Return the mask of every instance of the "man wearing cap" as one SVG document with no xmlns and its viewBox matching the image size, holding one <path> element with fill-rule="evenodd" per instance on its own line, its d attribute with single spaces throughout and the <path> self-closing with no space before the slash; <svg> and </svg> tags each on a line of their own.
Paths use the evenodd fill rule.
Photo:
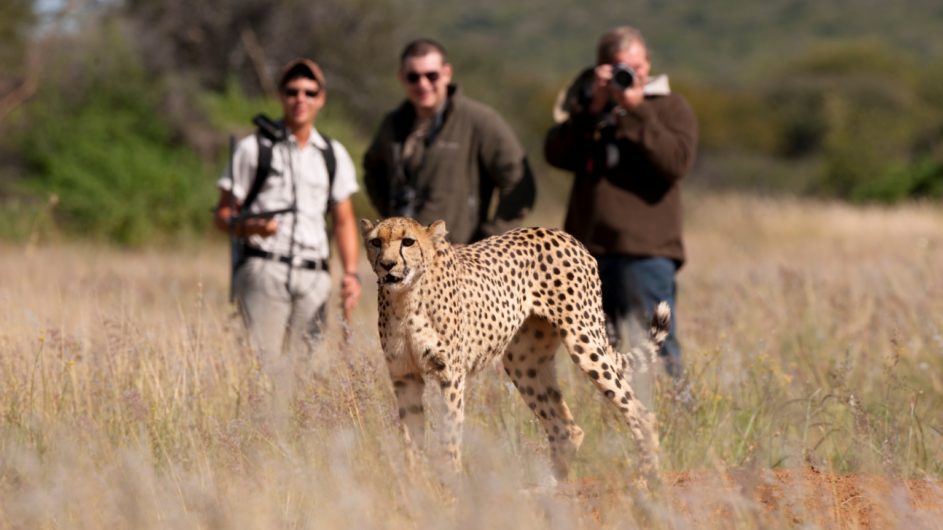
<svg viewBox="0 0 943 530">
<path fill-rule="evenodd" d="M 446 220 L 451 243 L 465 244 L 499 233 L 519 224 L 535 200 L 535 183 L 523 148 L 506 122 L 491 108 L 463 96 L 452 80 L 452 66 L 447 62 L 444 47 L 434 40 L 422 38 L 409 43 L 402 52 L 398 77 L 408 99 L 386 116 L 364 158 L 364 183 L 373 204 L 381 216 L 409 216 L 426 225 L 438 219 Z M 492 209 L 493 195 L 498 194 L 497 206 Z"/>
<path fill-rule="evenodd" d="M 344 312 L 348 315 L 359 299 L 361 289 L 357 273 L 358 239 L 354 214 L 350 196 L 358 190 L 353 162 L 343 145 L 322 135 L 313 124 L 326 99 L 325 78 L 317 64 L 308 59 L 295 59 L 285 66 L 278 80 L 279 98 L 283 113 L 274 142 L 259 133 L 242 139 L 236 147 L 229 172 L 218 181 L 220 196 L 215 216 L 216 227 L 245 239 L 245 259 L 234 276 L 234 294 L 263 367 L 268 368 L 279 359 L 283 349 L 295 354 L 303 348 L 310 352 L 321 332 L 332 281 L 327 266 L 330 246 L 324 216 L 329 210 L 333 220 L 333 231 L 343 269 L 340 286 Z M 257 177 L 265 180 L 244 213 L 240 211 Z M 260 158 L 260 146 L 269 152 L 267 175 L 257 175 Z M 233 223 L 234 216 L 241 213 L 256 216 Z M 271 217 L 267 213 L 282 212 Z"/>
</svg>

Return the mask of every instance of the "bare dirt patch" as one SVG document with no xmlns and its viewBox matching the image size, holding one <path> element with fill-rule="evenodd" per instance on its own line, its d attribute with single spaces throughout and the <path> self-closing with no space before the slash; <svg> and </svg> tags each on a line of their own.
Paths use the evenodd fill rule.
<svg viewBox="0 0 943 530">
<path fill-rule="evenodd" d="M 769 528 L 804 526 L 823 528 L 869 529 L 902 527 L 911 528 L 940 528 L 943 524 L 943 481 L 903 479 L 863 474 L 850 475 L 820 472 L 813 469 L 786 469 L 770 470 L 736 469 L 721 473 L 710 471 L 689 471 L 663 474 L 664 485 L 662 509 L 655 508 L 654 518 L 671 526 L 694 528 L 726 528 L 738 526 Z M 618 487 L 619 480 L 588 479 L 578 484 L 575 495 L 596 508 L 591 508 L 600 524 L 613 516 L 603 508 L 613 496 L 626 495 L 625 490 Z"/>
</svg>

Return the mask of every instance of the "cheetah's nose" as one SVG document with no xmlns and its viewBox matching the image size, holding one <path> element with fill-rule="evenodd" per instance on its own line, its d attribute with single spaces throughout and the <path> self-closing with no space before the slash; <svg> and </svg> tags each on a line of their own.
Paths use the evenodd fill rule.
<svg viewBox="0 0 943 530">
<path fill-rule="evenodd" d="M 388 271 L 392 270 L 392 269 L 396 264 L 396 262 L 392 260 L 385 260 L 380 262 L 381 267 Z"/>
</svg>

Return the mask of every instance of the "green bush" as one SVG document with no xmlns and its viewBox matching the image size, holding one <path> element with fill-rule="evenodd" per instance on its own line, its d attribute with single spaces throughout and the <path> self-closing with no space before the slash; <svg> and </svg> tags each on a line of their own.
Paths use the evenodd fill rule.
<svg viewBox="0 0 943 530">
<path fill-rule="evenodd" d="M 941 114 L 931 94 L 933 71 L 922 68 L 907 57 L 877 43 L 852 41 L 812 49 L 783 66 L 773 78 L 767 97 L 771 108 L 777 109 L 783 142 L 778 150 L 781 156 L 791 160 L 815 159 L 820 165 L 818 176 L 805 191 L 821 195 L 856 201 L 896 201 L 935 193 L 933 164 L 923 161 L 940 159 L 935 153 L 943 143 Z"/>
<path fill-rule="evenodd" d="M 851 191 L 850 198 L 857 201 L 880 202 L 891 203 L 910 198 L 927 198 L 936 199 L 943 198 L 943 163 L 926 160 L 919 163 L 892 170 L 878 178 L 860 185 Z"/>
<path fill-rule="evenodd" d="M 65 232 L 127 245 L 139 245 L 164 237 L 173 237 L 205 231 L 209 223 L 207 211 L 212 202 L 212 188 L 207 179 L 207 170 L 195 154 L 175 141 L 167 123 L 162 119 L 159 84 L 145 74 L 116 38 L 111 37 L 107 60 L 85 59 L 82 65 L 86 78 L 76 83 L 50 82 L 25 110 L 23 117 L 29 125 L 18 142 L 28 171 L 22 188 L 40 196 L 59 196 L 55 220 Z"/>
</svg>

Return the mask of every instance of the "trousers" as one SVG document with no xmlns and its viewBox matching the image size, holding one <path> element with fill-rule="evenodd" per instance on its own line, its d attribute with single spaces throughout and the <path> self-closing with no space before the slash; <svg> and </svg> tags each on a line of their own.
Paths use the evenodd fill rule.
<svg viewBox="0 0 943 530">
<path fill-rule="evenodd" d="M 656 305 L 665 300 L 670 306 L 672 315 L 669 335 L 658 355 L 664 360 L 667 373 L 676 379 L 683 375 L 680 346 L 677 339 L 676 299 L 676 276 L 677 266 L 672 259 L 661 257 L 638 257 L 615 255 L 597 257 L 602 290 L 603 305 L 610 342 L 620 348 L 627 348 L 628 344 L 636 343 L 647 333 L 649 321 Z"/>
<path fill-rule="evenodd" d="M 236 298 L 251 340 L 264 370 L 279 362 L 283 353 L 298 354 L 312 352 L 319 342 L 323 329 L 331 286 L 330 275 L 328 271 L 291 268 L 288 264 L 272 260 L 250 257 L 237 271 L 234 285 Z"/>
</svg>

